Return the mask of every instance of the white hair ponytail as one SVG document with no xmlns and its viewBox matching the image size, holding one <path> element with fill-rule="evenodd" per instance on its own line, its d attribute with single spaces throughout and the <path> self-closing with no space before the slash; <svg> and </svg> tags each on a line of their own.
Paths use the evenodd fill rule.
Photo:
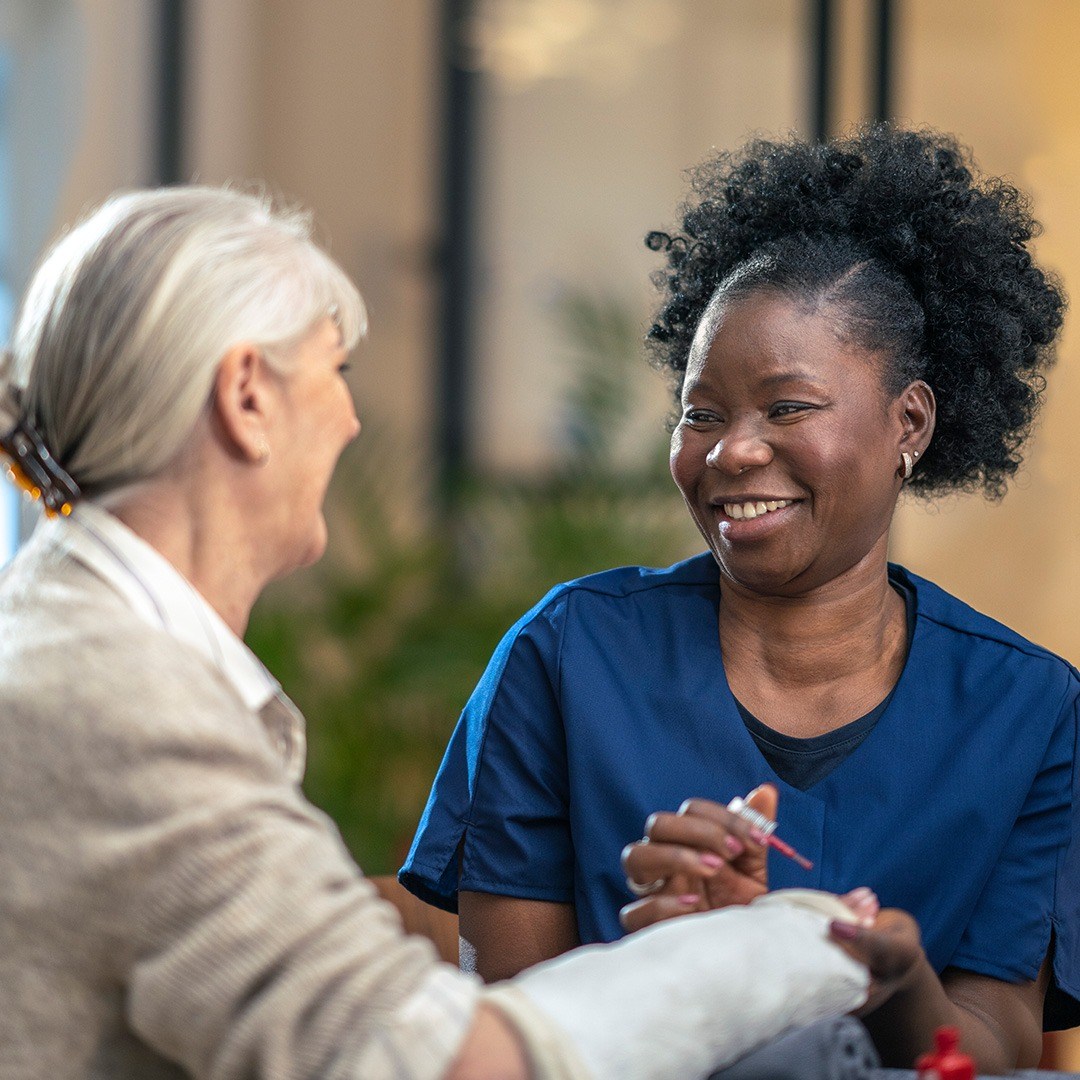
<svg viewBox="0 0 1080 1080">
<path fill-rule="evenodd" d="M 28 289 L 16 323 L 7 375 L 0 369 L 0 392 L 13 383 L 22 388 L 22 405 L 53 455 L 89 495 L 103 495 L 157 474 L 178 456 L 208 405 L 217 365 L 232 346 L 248 341 L 262 349 L 269 362 L 284 372 L 294 349 L 321 320 L 332 314 L 351 348 L 367 327 L 361 296 L 340 267 L 312 242 L 307 215 L 273 209 L 267 199 L 226 189 L 190 186 L 131 193 L 114 197 L 58 241 L 46 255 Z"/>
</svg>

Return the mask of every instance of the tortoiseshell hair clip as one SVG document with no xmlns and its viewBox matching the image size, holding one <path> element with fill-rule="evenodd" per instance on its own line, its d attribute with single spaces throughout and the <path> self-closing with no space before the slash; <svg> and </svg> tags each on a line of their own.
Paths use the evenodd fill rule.
<svg viewBox="0 0 1080 1080">
<path fill-rule="evenodd" d="M 69 515 L 81 495 L 80 488 L 70 476 L 53 458 L 33 423 L 24 415 L 7 435 L 0 435 L 0 450 L 8 459 L 8 474 L 11 480 L 34 499 L 42 501 L 46 515 L 51 517 Z"/>
</svg>

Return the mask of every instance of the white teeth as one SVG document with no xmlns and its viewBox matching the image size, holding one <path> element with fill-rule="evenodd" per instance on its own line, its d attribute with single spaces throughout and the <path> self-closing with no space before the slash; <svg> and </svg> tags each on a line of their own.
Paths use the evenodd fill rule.
<svg viewBox="0 0 1080 1080">
<path fill-rule="evenodd" d="M 733 520 L 753 519 L 766 513 L 791 505 L 792 500 L 772 500 L 752 502 L 723 504 L 724 513 Z"/>
</svg>

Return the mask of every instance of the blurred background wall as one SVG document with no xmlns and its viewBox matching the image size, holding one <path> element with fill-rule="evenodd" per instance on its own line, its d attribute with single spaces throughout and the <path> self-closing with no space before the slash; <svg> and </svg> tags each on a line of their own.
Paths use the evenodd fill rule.
<svg viewBox="0 0 1080 1080">
<path fill-rule="evenodd" d="M 1060 0 L 554 0 L 0 0 L 0 289 L 18 292 L 46 236 L 118 187 L 184 180 L 256 182 L 315 209 L 321 235 L 366 294 L 373 328 L 356 361 L 355 390 L 366 433 L 344 461 L 331 496 L 332 551 L 324 563 L 270 594 L 254 619 L 250 640 L 313 720 L 310 795 L 332 812 L 369 872 L 391 872 L 409 837 L 454 718 L 502 631 L 554 582 L 620 562 L 671 561 L 698 548 L 664 464 L 668 391 L 644 363 L 640 342 L 653 303 L 645 231 L 674 223 L 686 165 L 755 133 L 819 135 L 877 115 L 951 131 L 973 147 L 980 165 L 1029 189 L 1045 229 L 1037 253 L 1074 292 L 1080 288 L 1080 86 L 1074 76 L 1080 5 Z M 972 498 L 902 509 L 894 535 L 894 557 L 1067 658 L 1080 660 L 1080 441 L 1080 384 L 1075 327 L 1069 321 L 1027 466 L 1000 505 Z M 0 511 L 0 540 L 10 534 L 16 504 L 7 496 Z"/>
</svg>

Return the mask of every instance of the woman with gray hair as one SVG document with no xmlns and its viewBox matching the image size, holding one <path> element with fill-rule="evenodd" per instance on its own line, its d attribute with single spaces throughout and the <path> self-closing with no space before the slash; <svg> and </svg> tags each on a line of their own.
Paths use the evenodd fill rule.
<svg viewBox="0 0 1080 1080">
<path fill-rule="evenodd" d="M 103 1078 L 512 1077 L 700 1077 L 782 1030 L 857 1007 L 867 996 L 868 970 L 829 939 L 830 918 L 866 915 L 829 897 L 711 913 L 664 925 L 609 948 L 580 951 L 491 989 L 437 961 L 428 942 L 403 936 L 397 916 L 352 863 L 331 823 L 302 797 L 304 721 L 241 640 L 252 605 L 267 582 L 319 557 L 327 540 L 321 504 L 337 457 L 360 429 L 343 372 L 366 323 L 362 300 L 341 269 L 311 242 L 306 219 L 234 191 L 192 187 L 128 194 L 111 200 L 57 243 L 34 276 L 0 372 L 0 444 L 18 481 L 43 501 L 50 517 L 0 577 L 0 1033 L 4 1077 Z"/>
</svg>

